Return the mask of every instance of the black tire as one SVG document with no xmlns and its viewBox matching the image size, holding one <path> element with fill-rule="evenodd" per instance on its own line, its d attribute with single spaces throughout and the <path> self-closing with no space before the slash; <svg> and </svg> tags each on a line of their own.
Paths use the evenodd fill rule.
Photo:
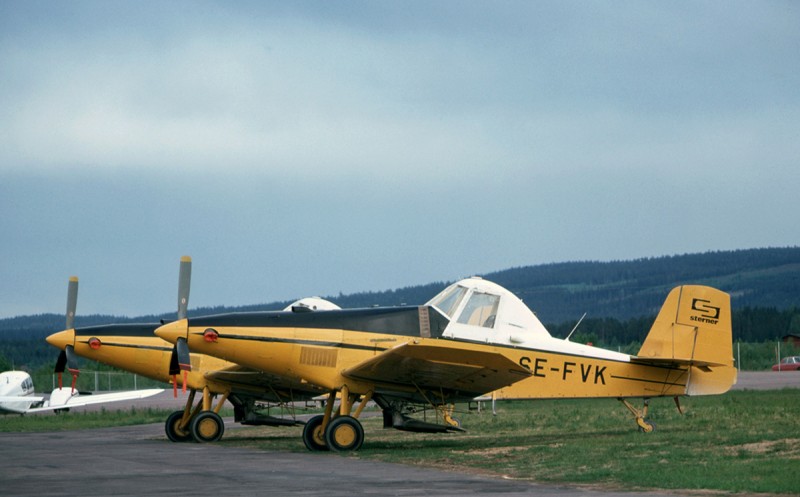
<svg viewBox="0 0 800 497">
<path fill-rule="evenodd" d="M 203 443 L 212 443 L 220 440 L 224 432 L 224 423 L 221 417 L 213 411 L 202 411 L 191 421 L 190 428 L 191 436 L 196 442 Z"/>
<path fill-rule="evenodd" d="M 645 431 L 645 429 L 641 427 L 639 427 L 639 432 L 647 434 L 648 433 L 652 433 L 656 431 L 656 425 L 653 421 L 645 420 L 643 421 L 652 428 L 648 431 Z"/>
<path fill-rule="evenodd" d="M 322 424 L 324 417 L 323 415 L 318 415 L 313 417 L 305 424 L 302 435 L 303 441 L 307 448 L 312 451 L 326 451 L 330 449 L 326 444 L 324 434 L 321 429 Z"/>
<path fill-rule="evenodd" d="M 362 446 L 364 439 L 364 431 L 360 422 L 356 419 L 350 416 L 340 416 L 330 422 L 325 432 L 325 439 L 328 446 L 331 450 L 342 452 L 343 451 L 356 451 Z"/>
<path fill-rule="evenodd" d="M 182 418 L 184 411 L 180 410 L 170 414 L 167 419 L 165 425 L 165 431 L 168 439 L 174 442 L 186 442 L 192 440 L 192 434 L 188 431 L 179 430 L 178 425 Z"/>
</svg>

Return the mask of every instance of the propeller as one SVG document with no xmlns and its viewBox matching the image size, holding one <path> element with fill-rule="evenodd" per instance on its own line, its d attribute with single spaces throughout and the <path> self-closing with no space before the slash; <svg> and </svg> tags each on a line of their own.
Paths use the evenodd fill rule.
<svg viewBox="0 0 800 497">
<path fill-rule="evenodd" d="M 182 372 L 183 379 L 182 386 L 182 391 L 185 393 L 188 373 L 191 371 L 191 361 L 189 348 L 185 338 L 182 337 L 177 339 L 176 343 L 173 349 L 170 365 L 170 373 L 173 378 L 173 386 L 174 394 L 177 398 L 177 376 L 178 372 Z M 187 319 L 188 313 L 188 304 L 191 280 L 191 257 L 187 256 L 182 256 L 180 261 L 179 276 L 177 320 Z"/>
<path fill-rule="evenodd" d="M 58 383 L 59 389 L 62 388 L 62 374 L 66 368 L 72 375 L 72 391 L 74 392 L 76 383 L 79 373 L 79 368 L 76 354 L 72 345 L 68 345 L 59 354 L 54 371 L 58 376 Z M 77 306 L 78 286 L 78 279 L 75 275 L 69 278 L 66 314 L 66 329 L 74 329 L 74 320 Z"/>
<path fill-rule="evenodd" d="M 187 318 L 188 310 L 188 303 L 190 290 L 191 276 L 191 257 L 187 256 L 182 256 L 180 262 L 179 273 L 178 306 L 177 319 L 179 320 Z"/>
</svg>

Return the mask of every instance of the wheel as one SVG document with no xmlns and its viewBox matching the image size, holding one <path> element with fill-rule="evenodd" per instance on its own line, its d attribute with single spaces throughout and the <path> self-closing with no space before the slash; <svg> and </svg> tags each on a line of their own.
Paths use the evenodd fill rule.
<svg viewBox="0 0 800 497">
<path fill-rule="evenodd" d="M 322 430 L 323 415 L 318 415 L 313 417 L 305 424 L 302 435 L 304 443 L 309 450 L 314 451 L 325 451 L 329 450 L 327 443 L 326 445 L 324 434 Z"/>
<path fill-rule="evenodd" d="M 179 410 L 170 414 L 167 419 L 165 425 L 165 431 L 168 438 L 174 442 L 186 442 L 192 440 L 192 437 L 189 431 L 186 431 L 179 428 L 180 422 L 183 416 L 184 410 Z"/>
<path fill-rule="evenodd" d="M 341 416 L 331 421 L 325 432 L 325 439 L 328 446 L 331 450 L 340 451 L 357 451 L 363 443 L 364 439 L 364 432 L 361 423 L 356 419 L 350 416 Z"/>
<path fill-rule="evenodd" d="M 645 420 L 643 418 L 642 422 L 644 426 L 640 425 L 639 427 L 639 431 L 643 433 L 651 433 L 655 431 L 656 429 L 656 425 L 653 421 Z"/>
<path fill-rule="evenodd" d="M 213 411 L 202 411 L 192 421 L 190 425 L 190 432 L 195 441 L 202 443 L 216 442 L 221 439 L 224 431 L 224 423 L 221 417 Z"/>
</svg>

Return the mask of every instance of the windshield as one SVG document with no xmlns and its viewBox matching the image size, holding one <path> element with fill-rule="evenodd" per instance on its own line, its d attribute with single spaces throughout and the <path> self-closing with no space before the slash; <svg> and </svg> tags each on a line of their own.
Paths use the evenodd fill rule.
<svg viewBox="0 0 800 497">
<path fill-rule="evenodd" d="M 466 293 L 467 289 L 461 286 L 455 286 L 448 291 L 441 294 L 429 303 L 451 318 L 452 318 L 455 311 Z"/>
<path fill-rule="evenodd" d="M 470 298 L 460 316 L 458 320 L 459 323 L 490 328 L 494 327 L 500 296 L 486 293 L 474 292 Z"/>
</svg>

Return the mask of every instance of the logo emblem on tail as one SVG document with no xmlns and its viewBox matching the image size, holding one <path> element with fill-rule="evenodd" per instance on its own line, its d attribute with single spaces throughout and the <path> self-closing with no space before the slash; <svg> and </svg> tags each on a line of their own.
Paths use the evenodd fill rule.
<svg viewBox="0 0 800 497">
<path fill-rule="evenodd" d="M 720 316 L 720 307 L 711 305 L 711 301 L 703 299 L 696 298 L 692 300 L 691 307 L 693 311 L 697 311 L 701 314 L 698 316 L 691 316 L 690 320 L 708 324 L 717 324 Z"/>
</svg>

